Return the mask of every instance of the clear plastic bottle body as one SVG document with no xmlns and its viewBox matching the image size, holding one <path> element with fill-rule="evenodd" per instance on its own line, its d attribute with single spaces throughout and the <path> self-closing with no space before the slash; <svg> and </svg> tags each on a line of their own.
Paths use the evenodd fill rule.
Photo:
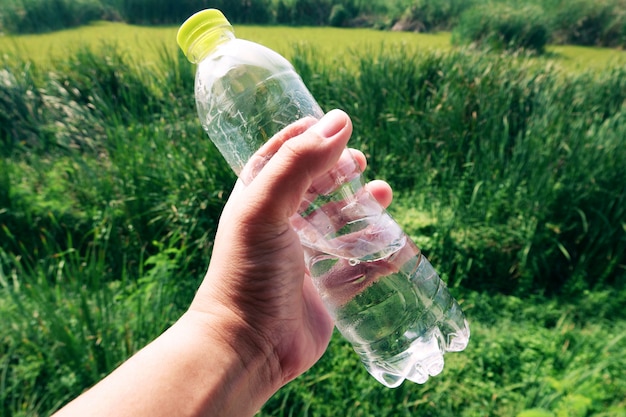
<svg viewBox="0 0 626 417">
<path fill-rule="evenodd" d="M 239 39 L 233 39 L 221 44 L 198 64 L 195 82 L 195 95 L 198 115 L 204 129 L 235 172 L 239 175 L 244 166 L 256 151 L 273 135 L 290 124 L 304 117 L 321 118 L 323 114 L 321 108 L 305 87 L 301 79 L 287 60 L 275 52 L 258 44 Z"/>
<path fill-rule="evenodd" d="M 369 372 L 384 385 L 395 388 L 406 379 L 421 383 L 442 370 L 444 352 L 464 350 L 469 338 L 469 329 L 461 310 L 428 262 L 392 218 L 364 188 L 360 169 L 348 152 L 344 153 L 337 166 L 325 176 L 317 179 L 306 194 L 298 212 L 292 219 L 293 226 L 299 233 L 311 275 L 330 313 L 334 316 L 338 329 L 353 345 Z M 257 172 L 261 167 L 250 169 L 246 165 L 254 153 L 273 135 L 283 128 L 304 117 L 322 118 L 323 112 L 289 62 L 275 52 L 255 43 L 233 38 L 218 45 L 198 63 L 195 90 L 197 109 L 203 127 L 234 171 L 241 177 L 245 165 L 246 172 Z"/>
<path fill-rule="evenodd" d="M 469 328 L 462 311 L 428 261 L 408 237 L 400 249 L 383 258 L 373 261 L 360 261 L 356 259 L 346 259 L 305 248 L 311 273 L 325 304 L 335 319 L 337 328 L 346 339 L 350 341 L 367 369 L 378 381 L 389 387 L 396 387 L 406 379 L 418 383 L 424 383 L 429 377 L 441 373 L 444 363 L 443 356 L 445 352 L 463 351 L 469 340 Z"/>
<path fill-rule="evenodd" d="M 422 384 L 431 376 L 439 374 L 443 368 L 445 352 L 462 351 L 468 344 L 470 333 L 463 312 L 429 262 L 393 219 L 366 191 L 357 167 L 353 167 L 353 175 L 346 175 L 349 162 L 340 163 L 329 176 L 348 180 L 336 183 L 334 188 L 324 189 L 314 184 L 305 197 L 298 213 L 292 219 L 292 224 L 299 231 L 309 271 L 326 307 L 335 320 L 337 328 L 353 346 L 367 369 L 378 381 L 389 387 L 396 387 L 406 379 Z"/>
</svg>

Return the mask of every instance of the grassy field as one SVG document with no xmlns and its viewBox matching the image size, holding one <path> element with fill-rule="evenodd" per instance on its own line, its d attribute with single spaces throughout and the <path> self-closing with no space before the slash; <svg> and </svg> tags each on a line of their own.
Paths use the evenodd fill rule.
<svg viewBox="0 0 626 417">
<path fill-rule="evenodd" d="M 385 389 L 369 377 L 348 344 L 336 334 L 325 356 L 314 368 L 276 394 L 260 412 L 259 416 L 626 416 L 626 394 L 626 192 L 623 167 L 626 161 L 626 69 L 622 64 L 623 51 L 555 46 L 545 59 L 452 49 L 448 35 L 419 35 L 361 30 L 240 26 L 239 36 L 264 43 L 288 55 L 324 108 L 343 107 L 355 121 L 353 145 L 369 155 L 368 177 L 386 178 L 396 190 L 391 213 L 424 250 L 465 309 L 473 334 L 466 352 L 448 355 L 444 372 L 424 385 L 406 384 L 395 390 Z M 162 331 L 184 311 L 209 261 L 215 224 L 235 178 L 200 128 L 192 103 L 192 67 L 177 54 L 174 43 L 175 28 L 134 27 L 116 23 L 100 23 L 88 27 L 45 35 L 0 38 L 0 371 L 0 416 L 44 416 L 81 392 Z"/>
<path fill-rule="evenodd" d="M 178 47 L 175 42 L 177 27 L 160 27 L 134 26 L 121 23 L 100 22 L 89 26 L 56 32 L 54 36 L 46 35 L 28 35 L 0 37 L 0 50 L 23 50 L 28 57 L 46 60 L 68 54 L 77 46 L 76 39 L 82 39 L 81 43 L 96 48 L 103 43 L 119 44 L 123 51 L 141 51 L 147 61 L 157 59 L 159 50 L 165 47 L 169 53 L 176 52 Z M 255 41 L 287 55 L 292 51 L 294 44 L 306 43 L 318 48 L 326 55 L 332 56 L 343 53 L 352 46 L 356 47 L 361 46 L 364 41 L 376 45 L 384 43 L 396 44 L 405 43 L 426 48 L 447 48 L 449 44 L 449 35 L 414 35 L 398 32 L 394 33 L 365 29 L 353 29 L 305 27 L 236 26 L 236 32 L 238 37 Z M 142 45 L 140 50 L 135 45 Z"/>
<path fill-rule="evenodd" d="M 214 7 L 222 10 L 233 23 L 242 24 L 305 26 L 363 27 L 389 30 L 394 29 L 432 33 L 447 31 L 455 33 L 457 41 L 469 42 L 509 49 L 520 47 L 541 51 L 546 44 L 626 47 L 626 0 L 573 0 L 567 3 L 560 0 L 432 0 L 427 2 L 411 0 L 213 0 L 189 0 L 174 3 L 160 0 L 139 0 L 130 2 L 123 0 L 4 0 L 3 12 L 0 16 L 0 33 L 21 34 L 46 32 L 84 25 L 102 20 L 151 25 L 177 25 L 194 12 L 207 7 Z"/>
<path fill-rule="evenodd" d="M 71 54 L 79 46 L 100 47 L 103 43 L 119 45 L 120 50 L 130 53 L 141 51 L 141 58 L 150 61 L 158 60 L 163 48 L 169 53 L 176 52 L 175 38 L 177 27 L 159 27 L 137 26 L 111 22 L 99 22 L 89 26 L 59 31 L 52 35 L 28 35 L 0 37 L 0 51 L 12 51 L 39 62 L 48 62 Z M 305 44 L 315 48 L 319 55 L 341 60 L 342 55 L 352 50 L 359 50 L 366 44 L 372 47 L 380 47 L 387 44 L 389 48 L 415 47 L 424 50 L 448 51 L 451 47 L 449 33 L 423 34 L 400 32 L 388 32 L 369 29 L 343 29 L 339 28 L 301 27 L 236 26 L 237 36 L 260 43 L 288 56 L 292 53 L 294 45 Z M 618 49 L 556 45 L 548 47 L 547 56 L 541 59 L 571 70 L 602 69 L 608 66 L 626 65 L 626 53 Z"/>
</svg>

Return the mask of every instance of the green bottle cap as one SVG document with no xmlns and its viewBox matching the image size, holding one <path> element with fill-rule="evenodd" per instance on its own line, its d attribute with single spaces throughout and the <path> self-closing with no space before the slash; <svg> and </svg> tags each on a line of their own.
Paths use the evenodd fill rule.
<svg viewBox="0 0 626 417">
<path fill-rule="evenodd" d="M 233 37 L 233 28 L 222 12 L 216 9 L 207 9 L 196 13 L 187 19 L 180 27 L 177 34 L 177 42 L 179 46 L 188 59 L 193 63 L 197 63 L 218 44 Z"/>
</svg>

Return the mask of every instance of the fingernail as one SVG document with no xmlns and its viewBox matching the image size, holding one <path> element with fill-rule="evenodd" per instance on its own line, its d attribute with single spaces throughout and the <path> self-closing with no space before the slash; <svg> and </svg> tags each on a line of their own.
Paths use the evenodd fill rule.
<svg viewBox="0 0 626 417">
<path fill-rule="evenodd" d="M 341 131 L 346 125 L 346 120 L 344 114 L 341 110 L 332 110 L 323 116 L 311 129 L 317 133 L 321 136 L 328 139 L 331 138 Z"/>
</svg>

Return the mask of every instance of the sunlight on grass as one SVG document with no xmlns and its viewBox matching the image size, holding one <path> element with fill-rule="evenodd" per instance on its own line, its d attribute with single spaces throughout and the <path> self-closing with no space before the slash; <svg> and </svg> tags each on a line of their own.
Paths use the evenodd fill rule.
<svg viewBox="0 0 626 417">
<path fill-rule="evenodd" d="M 554 45 L 547 48 L 551 59 L 553 59 L 566 68 L 573 69 L 603 69 L 607 67 L 618 66 L 626 66 L 626 51 L 622 51 L 609 48 L 589 47 L 569 45 L 567 46 L 558 46 Z"/>
<path fill-rule="evenodd" d="M 11 36 L 0 37 L 0 51 L 13 51 L 38 61 L 43 61 L 69 54 L 79 46 L 84 45 L 95 47 L 104 44 L 116 44 L 130 53 L 140 53 L 148 60 L 157 59 L 159 51 L 164 47 L 169 51 L 175 51 L 177 47 L 175 40 L 178 27 L 152 27 L 134 26 L 121 23 L 100 22 L 89 26 L 60 31 L 50 34 Z M 369 44 L 376 46 L 383 43 L 397 45 L 404 43 L 430 49 L 440 49 L 449 48 L 449 34 L 419 34 L 379 31 L 368 29 L 350 29 L 307 27 L 290 27 L 236 26 L 236 33 L 238 37 L 258 42 L 286 55 L 295 44 L 308 43 L 325 55 L 335 55 L 355 47 Z"/>
<path fill-rule="evenodd" d="M 51 60 L 72 54 L 75 50 L 82 46 L 98 47 L 104 44 L 114 44 L 127 53 L 140 53 L 148 61 L 158 59 L 158 53 L 164 47 L 170 50 L 175 50 L 176 46 L 175 39 L 177 29 L 169 27 L 145 27 L 133 26 L 121 23 L 99 22 L 88 26 L 64 30 L 48 34 L 40 34 L 0 37 L 0 51 L 15 52 L 19 55 L 31 58 L 36 62 L 47 63 Z"/>
<path fill-rule="evenodd" d="M 112 22 L 99 22 L 88 26 L 60 31 L 49 34 L 10 36 L 0 37 L 0 51 L 17 53 L 39 62 L 45 63 L 71 53 L 79 46 L 86 45 L 96 47 L 106 44 L 114 44 L 131 54 L 141 54 L 146 62 L 156 61 L 163 50 L 175 52 L 177 48 L 175 41 L 177 27 L 152 27 L 136 26 Z M 329 59 L 337 58 L 340 54 L 368 46 L 378 47 L 384 45 L 389 48 L 415 47 L 421 49 L 430 49 L 447 50 L 451 49 L 449 33 L 425 34 L 380 31 L 369 29 L 349 29 L 316 27 L 244 26 L 235 26 L 238 37 L 260 43 L 288 56 L 296 44 L 304 44 L 312 46 L 319 54 Z M 575 46 L 550 46 L 546 58 L 567 69 L 579 70 L 587 68 L 600 69 L 610 66 L 626 65 L 626 52 L 607 48 L 598 48 Z"/>
</svg>

